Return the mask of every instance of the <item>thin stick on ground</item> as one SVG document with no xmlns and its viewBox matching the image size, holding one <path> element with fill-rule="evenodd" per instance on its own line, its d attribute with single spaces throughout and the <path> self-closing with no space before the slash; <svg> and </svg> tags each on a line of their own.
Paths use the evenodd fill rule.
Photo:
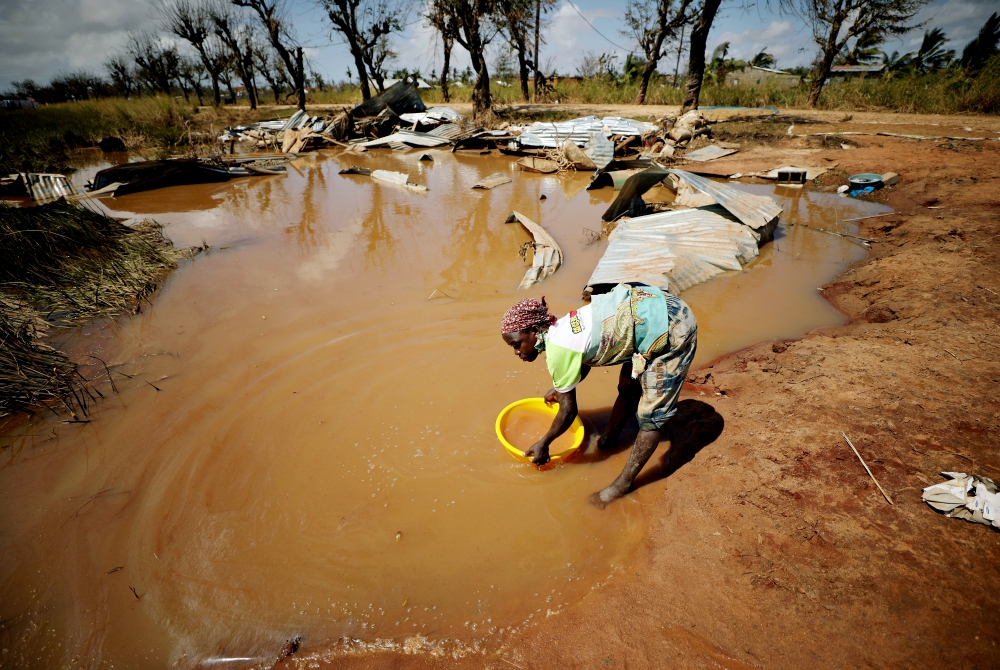
<svg viewBox="0 0 1000 670">
<path fill-rule="evenodd" d="M 893 501 L 881 486 L 851 441 L 848 437 L 845 432 L 842 431 L 842 435 L 861 462 L 867 472 L 889 504 L 894 505 Z"/>
</svg>

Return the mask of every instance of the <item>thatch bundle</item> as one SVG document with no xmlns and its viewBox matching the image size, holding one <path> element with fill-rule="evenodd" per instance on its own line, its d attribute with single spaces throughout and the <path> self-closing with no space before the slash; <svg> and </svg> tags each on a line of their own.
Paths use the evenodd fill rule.
<svg viewBox="0 0 1000 670">
<path fill-rule="evenodd" d="M 96 317 L 108 317 L 132 311 L 156 289 L 158 281 L 176 266 L 179 255 L 161 235 L 159 225 L 147 221 L 134 228 L 90 210 L 61 201 L 31 209 L 0 206 L 0 418 L 19 411 L 33 412 L 57 402 L 75 415 L 86 410 L 89 393 L 73 362 L 40 340 L 49 325 L 63 327 L 78 326 Z"/>
</svg>

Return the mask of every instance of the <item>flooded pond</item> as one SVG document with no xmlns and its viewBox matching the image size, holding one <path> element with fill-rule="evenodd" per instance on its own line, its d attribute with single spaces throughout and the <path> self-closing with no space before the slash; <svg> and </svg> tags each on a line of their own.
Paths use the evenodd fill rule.
<svg viewBox="0 0 1000 670">
<path fill-rule="evenodd" d="M 512 400 L 543 394 L 550 385 L 544 365 L 519 362 L 498 335 L 501 315 L 518 298 L 544 295 L 558 315 L 580 305 L 580 293 L 606 245 L 589 243 L 584 228 L 597 229 L 614 190 L 584 191 L 590 174 L 517 174 L 510 159 L 435 152 L 432 164 L 417 161 L 422 152 L 360 156 L 309 155 L 292 163 L 288 175 L 159 190 L 100 201 L 113 216 L 158 219 L 178 247 L 208 243 L 213 250 L 182 266 L 141 314 L 110 324 L 98 324 L 62 343 L 77 355 L 96 355 L 122 372 L 85 425 L 40 417 L 1 439 L 0 610 L 4 667 L 235 667 L 272 662 L 285 639 L 301 633 L 307 650 L 321 649 L 343 637 L 402 641 L 413 634 L 462 645 L 503 638 L 581 598 L 628 563 L 644 538 L 643 498 L 670 484 L 662 481 L 600 512 L 585 499 L 617 476 L 629 452 L 585 457 L 542 472 L 511 459 L 493 434 L 497 413 Z M 790 338 L 845 320 L 815 290 L 866 253 L 854 243 L 789 223 L 837 227 L 837 221 L 885 210 L 878 206 L 804 190 L 747 185 L 740 188 L 777 197 L 786 211 L 774 240 L 743 273 L 728 273 L 683 293 L 700 321 L 698 365 L 765 338 Z M 563 247 L 566 264 L 553 276 L 526 292 L 516 290 L 526 266 L 517 249 L 530 238 L 521 226 L 503 223 L 513 208 L 546 227 Z M 617 369 L 597 369 L 579 389 L 584 423 L 600 426 L 614 399 Z M 426 194 L 337 172 L 350 164 L 401 171 L 430 189 Z M 515 181 L 491 191 L 471 190 L 473 183 L 492 172 L 508 172 Z"/>
</svg>

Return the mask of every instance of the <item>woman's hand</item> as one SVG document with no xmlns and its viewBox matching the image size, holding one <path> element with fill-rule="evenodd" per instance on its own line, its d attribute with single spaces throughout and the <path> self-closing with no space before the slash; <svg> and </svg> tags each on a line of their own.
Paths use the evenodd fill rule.
<svg viewBox="0 0 1000 670">
<path fill-rule="evenodd" d="M 546 464 L 550 460 L 549 451 L 549 445 L 544 438 L 534 444 L 530 449 L 525 452 L 525 456 L 529 458 L 534 465 L 539 466 Z"/>
<path fill-rule="evenodd" d="M 550 406 L 555 403 L 558 403 L 560 393 L 553 388 L 547 391 L 543 397 L 546 405 Z"/>
</svg>

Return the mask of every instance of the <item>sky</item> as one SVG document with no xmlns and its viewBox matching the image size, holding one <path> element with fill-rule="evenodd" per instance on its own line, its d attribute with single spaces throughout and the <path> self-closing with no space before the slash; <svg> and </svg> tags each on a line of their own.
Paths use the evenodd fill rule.
<svg viewBox="0 0 1000 670">
<path fill-rule="evenodd" d="M 45 84 L 57 73 L 81 70 L 103 73 L 103 61 L 124 45 L 127 31 L 158 30 L 158 11 L 151 0 L 0 0 L 0 90 L 6 89 L 12 81 L 30 78 Z M 546 70 L 573 75 L 585 53 L 618 53 L 620 64 L 630 50 L 636 50 L 634 39 L 622 34 L 625 0 L 559 0 L 547 17 L 541 61 Z M 722 42 L 730 42 L 730 58 L 748 59 L 765 47 L 777 58 L 778 68 L 809 64 L 817 53 L 809 29 L 797 17 L 778 13 L 773 6 L 777 3 L 727 0 L 709 35 L 708 53 Z M 330 31 L 329 24 L 317 0 L 287 0 L 286 10 L 312 69 L 329 81 L 345 80 L 352 61 L 341 39 Z M 947 46 L 959 53 L 996 8 L 996 0 L 933 0 L 921 10 L 915 21 L 942 28 L 951 41 Z M 394 39 L 398 66 L 427 73 L 441 67 L 440 43 L 414 12 L 406 32 Z M 917 30 L 885 46 L 886 52 L 917 50 L 923 31 Z M 470 64 L 467 54 L 458 45 L 451 61 L 461 69 Z M 662 72 L 672 71 L 675 57 L 668 56 L 660 66 Z"/>
</svg>

